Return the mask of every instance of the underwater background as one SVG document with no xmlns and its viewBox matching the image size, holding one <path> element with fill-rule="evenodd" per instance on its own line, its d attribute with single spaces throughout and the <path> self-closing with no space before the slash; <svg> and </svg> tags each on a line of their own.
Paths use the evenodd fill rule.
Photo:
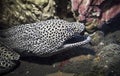
<svg viewBox="0 0 120 76">
<path fill-rule="evenodd" d="M 88 43 L 80 47 L 76 47 L 68 49 L 63 52 L 53 55 L 49 57 L 25 56 L 20 55 L 16 53 L 16 51 L 2 43 L 2 40 L 0 43 L 0 76 L 120 76 L 120 23 L 120 0 L 1 0 L 0 5 L 0 30 L 11 28 L 18 25 L 38 22 L 45 21 L 51 19 L 61 19 L 70 22 L 75 22 L 84 23 L 85 25 L 85 30 L 81 33 L 84 35 L 90 35 L 92 40 Z M 82 39 L 74 38 L 67 42 L 69 42 L 80 41 Z M 7 62 L 11 64 L 10 65 L 3 65 Z M 1 30 L 0 33 L 2 33 Z"/>
</svg>

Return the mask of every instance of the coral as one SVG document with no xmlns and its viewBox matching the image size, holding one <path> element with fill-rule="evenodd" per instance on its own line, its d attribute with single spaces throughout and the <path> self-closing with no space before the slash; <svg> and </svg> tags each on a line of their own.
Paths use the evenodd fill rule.
<svg viewBox="0 0 120 76">
<path fill-rule="evenodd" d="M 20 24 L 37 22 L 43 20 L 45 20 L 49 18 L 55 17 L 55 1 L 53 0 L 13 0 L 15 1 L 11 0 L 2 0 L 1 2 L 1 6 L 0 8 L 2 9 L 0 14 L 1 14 L 0 18 L 1 17 L 0 23 L 3 23 L 1 24 L 11 26 Z"/>
<path fill-rule="evenodd" d="M 108 21 L 114 17 L 118 14 L 120 13 L 120 1 L 118 0 L 110 0 L 112 1 L 106 0 L 71 0 L 72 9 L 71 9 L 76 20 L 81 21 L 85 20 L 86 22 L 86 27 L 89 31 L 89 29 L 93 29 L 94 27 L 98 27 L 100 28 L 102 24 Z"/>
</svg>

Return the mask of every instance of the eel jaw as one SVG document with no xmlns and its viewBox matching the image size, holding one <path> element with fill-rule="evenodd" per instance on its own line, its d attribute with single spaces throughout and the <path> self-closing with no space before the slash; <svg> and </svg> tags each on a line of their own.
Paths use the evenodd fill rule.
<svg viewBox="0 0 120 76">
<path fill-rule="evenodd" d="M 66 48 L 70 48 L 83 45 L 90 42 L 91 41 L 91 37 L 90 36 L 86 36 L 88 37 L 84 40 L 79 42 L 68 44 L 66 44 L 62 47 Z"/>
</svg>

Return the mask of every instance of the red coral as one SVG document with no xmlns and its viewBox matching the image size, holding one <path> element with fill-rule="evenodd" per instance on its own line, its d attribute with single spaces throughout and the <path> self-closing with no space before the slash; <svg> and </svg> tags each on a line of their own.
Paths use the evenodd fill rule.
<svg viewBox="0 0 120 76">
<path fill-rule="evenodd" d="M 97 26 L 99 26 L 103 23 L 106 22 L 115 16 L 119 13 L 120 13 L 120 0 L 71 0 L 72 6 L 72 10 L 73 12 L 77 12 L 78 14 L 79 15 L 75 14 L 75 18 L 79 21 L 81 21 L 85 20 L 87 22 L 91 22 L 91 23 L 95 20 L 97 24 Z"/>
</svg>

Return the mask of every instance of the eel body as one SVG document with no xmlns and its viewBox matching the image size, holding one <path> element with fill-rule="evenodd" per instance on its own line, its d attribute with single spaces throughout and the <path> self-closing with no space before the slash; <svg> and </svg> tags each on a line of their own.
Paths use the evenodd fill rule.
<svg viewBox="0 0 120 76">
<path fill-rule="evenodd" d="M 65 44 L 65 40 L 66 41 L 72 37 L 77 36 L 75 35 L 80 35 L 80 34 L 84 29 L 85 27 L 83 23 L 75 22 L 69 22 L 64 20 L 58 19 L 51 19 L 49 20 L 43 21 L 29 24 L 25 24 L 12 27 L 2 31 L 1 34 L 1 39 L 6 45 L 20 53 L 29 54 L 29 55 L 46 56 L 50 56 L 54 54 L 55 53 L 60 52 L 60 49 L 63 48 L 67 48 L 84 44 L 89 42 L 90 41 L 90 37 L 89 37 L 84 40 L 80 42 L 68 44 Z"/>
<path fill-rule="evenodd" d="M 11 49 L 7 47 L 7 46 L 0 42 L 0 74 L 4 73 L 10 70 L 11 69 L 12 69 L 17 65 L 16 61 L 18 61 L 20 57 L 20 55 Z"/>
</svg>

